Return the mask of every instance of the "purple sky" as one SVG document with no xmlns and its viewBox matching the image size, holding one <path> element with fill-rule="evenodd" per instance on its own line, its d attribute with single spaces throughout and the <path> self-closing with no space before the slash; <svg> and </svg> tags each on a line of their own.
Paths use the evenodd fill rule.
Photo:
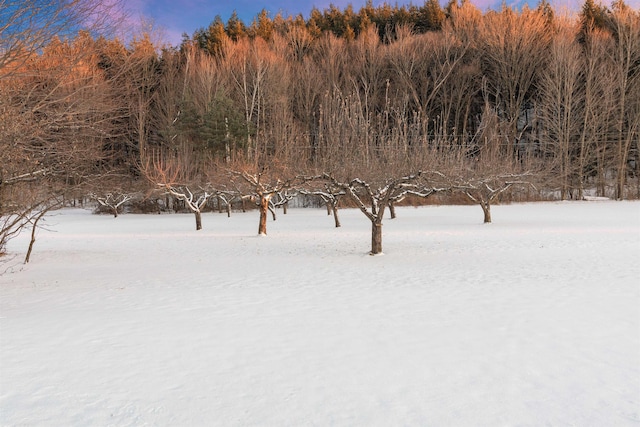
<svg viewBox="0 0 640 427">
<path fill-rule="evenodd" d="M 159 29 L 163 40 L 174 45 L 179 44 L 182 32 L 192 35 L 195 30 L 202 27 L 207 27 L 213 20 L 216 15 L 220 15 L 225 23 L 234 10 L 236 11 L 245 24 L 250 24 L 255 16 L 264 8 L 269 11 L 272 17 L 278 12 L 294 16 L 301 12 L 306 19 L 314 6 L 321 10 L 328 8 L 331 3 L 343 9 L 350 3 L 356 11 L 366 4 L 366 0 L 273 0 L 269 1 L 261 0 L 256 1 L 248 0 L 129 0 L 126 2 L 131 22 L 130 27 L 134 27 L 136 22 L 145 21 L 152 24 L 155 28 Z M 558 10 L 578 10 L 585 0 L 550 0 L 551 4 Z M 497 9 L 501 6 L 502 0 L 470 0 L 482 11 L 490 8 Z M 533 7 L 537 4 L 539 0 L 507 0 L 507 4 L 515 6 L 527 3 Z M 632 7 L 640 8 L 640 0 L 624 0 Z M 375 6 L 385 3 L 381 0 L 372 0 Z M 412 3 L 420 6 L 423 1 L 417 0 Z M 411 4 L 411 2 L 396 1 L 399 4 Z M 610 5 L 609 0 L 603 0 L 603 4 Z M 397 4 L 394 0 L 386 3 Z"/>
</svg>

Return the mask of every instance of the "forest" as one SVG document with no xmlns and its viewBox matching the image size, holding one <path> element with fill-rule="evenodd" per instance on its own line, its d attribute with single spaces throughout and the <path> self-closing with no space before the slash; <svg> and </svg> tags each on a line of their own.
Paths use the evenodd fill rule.
<svg viewBox="0 0 640 427">
<path fill-rule="evenodd" d="M 444 201 L 477 203 L 483 208 L 484 222 L 491 222 L 490 205 L 501 200 L 582 199 L 588 195 L 620 199 L 640 199 L 640 12 L 617 0 L 609 8 L 587 0 L 576 17 L 561 16 L 544 0 L 535 8 L 481 11 L 469 2 L 453 0 L 444 7 L 432 0 L 421 6 L 378 6 L 314 9 L 308 17 L 274 15 L 264 10 L 248 25 L 233 15 L 226 23 L 216 16 L 209 27 L 184 36 L 180 46 L 168 46 L 141 32 L 126 42 L 112 35 L 109 15 L 92 1 L 0 1 L 0 253 L 9 240 L 27 226 L 35 229 L 39 220 L 49 209 L 91 201 L 117 215 L 125 208 L 143 213 L 182 209 L 194 213 L 198 230 L 203 210 L 258 204 L 260 213 L 259 234 L 266 234 L 267 214 L 297 196 L 316 197 L 337 215 L 338 203 L 358 207 L 372 223 L 372 253 L 381 252 L 381 223 L 386 211 L 409 199 L 416 203 L 433 196 Z"/>
</svg>

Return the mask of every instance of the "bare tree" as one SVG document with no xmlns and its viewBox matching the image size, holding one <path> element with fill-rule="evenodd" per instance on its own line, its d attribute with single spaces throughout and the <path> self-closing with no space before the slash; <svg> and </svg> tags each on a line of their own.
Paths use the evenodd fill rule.
<svg viewBox="0 0 640 427">
<path fill-rule="evenodd" d="M 507 138 L 510 143 L 515 143 L 518 131 L 518 121 L 537 81 L 539 71 L 543 69 L 547 55 L 551 32 L 547 18 L 542 12 L 525 8 L 520 14 L 506 6 L 499 12 L 490 11 L 482 19 L 477 41 L 481 53 L 483 72 L 487 77 L 488 91 L 497 110 L 502 118 L 509 124 Z"/>
<path fill-rule="evenodd" d="M 270 208 L 273 204 L 272 199 L 283 192 L 296 186 L 302 180 L 299 177 L 293 176 L 284 169 L 273 167 L 263 167 L 258 171 L 251 171 L 246 165 L 243 169 L 231 171 L 232 179 L 235 178 L 242 180 L 249 188 L 252 194 L 255 196 L 259 210 L 259 220 L 258 235 L 267 235 L 267 218 Z"/>
<path fill-rule="evenodd" d="M 40 220 L 50 211 L 60 206 L 62 201 L 60 198 L 53 197 L 46 200 L 40 198 L 31 205 L 27 206 L 23 205 L 20 209 L 17 209 L 10 213 L 5 210 L 0 217 L 0 264 L 2 264 L 3 258 L 6 254 L 8 242 L 18 235 L 25 229 L 31 228 L 30 239 L 26 255 L 24 259 L 24 264 L 28 263 L 36 240 L 36 231 L 39 225 Z"/>
<path fill-rule="evenodd" d="M 577 29 L 573 26 L 563 26 L 553 39 L 548 54 L 548 64 L 541 73 L 539 94 L 540 98 L 538 110 L 541 128 L 543 151 L 548 159 L 554 159 L 554 174 L 559 181 L 561 199 L 565 199 L 569 194 L 575 194 L 578 198 L 582 198 L 583 179 L 581 175 L 584 169 L 579 166 L 584 163 L 584 146 L 578 145 L 584 114 L 582 110 L 585 106 L 585 93 L 581 82 L 583 78 L 580 46 L 576 43 Z"/>
<path fill-rule="evenodd" d="M 157 97 L 156 93 L 160 83 L 160 59 L 157 52 L 157 47 L 153 43 L 148 34 L 144 34 L 139 38 L 135 39 L 132 43 L 132 47 L 118 70 L 120 86 L 124 91 L 121 98 L 125 104 L 126 111 L 129 122 L 129 139 L 133 146 L 133 152 L 137 154 L 134 161 L 141 162 L 147 150 L 151 150 L 154 148 L 149 146 L 151 137 L 155 129 L 159 128 L 156 115 L 153 106 Z"/>
<path fill-rule="evenodd" d="M 426 186 L 420 182 L 423 172 L 419 171 L 414 173 L 394 178 L 383 179 L 380 186 L 371 184 L 361 179 L 357 178 L 346 181 L 342 181 L 329 173 L 324 173 L 321 177 L 336 187 L 342 189 L 346 194 L 357 206 L 360 210 L 370 221 L 372 226 L 370 255 L 377 255 L 382 253 L 382 228 L 385 209 L 394 200 L 400 199 L 409 194 L 421 197 L 427 197 L 439 190 L 435 188 Z"/>
<path fill-rule="evenodd" d="M 223 64 L 224 69 L 231 77 L 237 94 L 243 105 L 246 137 L 244 157 L 250 160 L 254 160 L 257 154 L 259 141 L 254 140 L 254 135 L 260 135 L 261 125 L 261 111 L 263 107 L 265 94 L 263 86 L 269 68 L 272 63 L 269 56 L 265 56 L 267 50 L 265 41 L 260 38 L 252 42 L 246 38 L 242 38 L 230 48 Z"/>
<path fill-rule="evenodd" d="M 526 179 L 531 177 L 532 173 L 522 173 L 520 174 L 500 174 L 492 176 L 479 176 L 468 180 L 464 182 L 460 182 L 454 185 L 454 189 L 461 191 L 474 203 L 478 204 L 482 208 L 483 214 L 483 223 L 492 223 L 491 210 L 491 205 L 495 203 L 502 194 L 507 192 L 515 186 L 524 186 L 533 185 Z"/>
<path fill-rule="evenodd" d="M 190 146 L 183 144 L 177 150 L 161 152 L 157 151 L 145 156 L 145 162 L 141 165 L 141 169 L 147 179 L 159 188 L 181 201 L 194 213 L 196 230 L 202 230 L 201 213 L 207 202 L 214 192 L 204 188 L 202 169 L 202 160 L 197 157 Z"/>
<path fill-rule="evenodd" d="M 535 177 L 534 158 L 530 158 L 528 152 L 521 153 L 520 158 L 515 158 L 509 151 L 504 149 L 509 132 L 504 129 L 508 124 L 501 120 L 493 107 L 486 101 L 479 129 L 474 136 L 470 151 L 466 151 L 462 147 L 448 154 L 445 164 L 442 169 L 450 188 L 463 193 L 468 199 L 482 208 L 485 223 L 491 223 L 491 205 L 497 202 L 502 195 L 514 189 L 532 185 L 532 181 Z"/>
<path fill-rule="evenodd" d="M 42 203 L 33 210 L 26 220 L 27 224 L 31 227 L 30 239 L 24 262 L 25 264 L 29 263 L 36 239 L 36 234 L 40 221 L 49 211 L 62 205 L 62 199 L 53 198 L 43 203 Z"/>
<path fill-rule="evenodd" d="M 107 6 L 95 2 L 85 1 L 62 2 L 58 1 L 2 1 L 0 5 L 0 112 L 3 124 L 0 128 L 0 220 L 4 225 L 0 231 L 0 242 L 27 226 L 36 227 L 46 211 L 60 205 L 66 196 L 81 194 L 83 185 L 95 175 L 104 173 L 102 143 L 113 135 L 113 118 L 117 113 L 111 100 L 108 79 L 98 70 L 94 41 L 89 32 L 104 30 L 110 16 L 101 14 Z M 35 230 L 33 230 L 28 253 L 30 257 L 35 239 Z"/>
<path fill-rule="evenodd" d="M 319 197 L 325 204 L 327 208 L 327 215 L 333 215 L 335 227 L 338 228 L 342 226 L 338 214 L 340 199 L 347 194 L 343 189 L 330 182 L 324 182 L 322 186 L 324 188 L 315 188 L 310 190 L 304 189 L 300 190 L 301 194 L 311 195 Z"/>
<path fill-rule="evenodd" d="M 582 109 L 581 127 L 577 141 L 579 153 L 577 168 L 578 184 L 578 198 L 583 199 L 586 185 L 586 181 L 589 176 L 595 176 L 597 194 L 605 197 L 606 163 L 606 157 L 609 134 L 608 128 L 615 98 L 611 89 L 612 81 L 612 68 L 608 60 L 608 54 L 611 37 L 602 30 L 590 30 L 583 44 L 583 53 L 580 58 L 582 73 L 582 86 L 584 105 Z"/>
<path fill-rule="evenodd" d="M 126 203 L 134 199 L 135 194 L 126 193 L 118 192 L 107 192 L 100 195 L 96 194 L 92 194 L 92 197 L 97 201 L 99 205 L 109 210 L 113 214 L 114 218 L 117 218 L 119 213 L 119 209 Z"/>
<path fill-rule="evenodd" d="M 217 190 L 214 197 L 216 199 L 219 212 L 222 213 L 223 206 L 227 214 L 227 218 L 231 216 L 231 206 L 232 200 L 236 198 L 236 194 L 227 191 L 221 190 Z"/>
<path fill-rule="evenodd" d="M 0 79 L 20 76 L 28 73 L 24 66 L 37 56 L 54 38 L 66 38 L 74 36 L 78 31 L 83 29 L 95 34 L 110 34 L 117 29 L 125 15 L 123 11 L 122 3 L 118 1 L 100 2 L 89 0 L 73 0 L 69 1 L 51 0 L 0 0 Z"/>
<path fill-rule="evenodd" d="M 399 83 L 398 91 L 408 91 L 409 99 L 418 111 L 426 129 L 430 126 L 437 129 L 439 133 L 448 132 L 448 127 L 443 125 L 442 112 L 437 104 L 437 98 L 443 87 L 451 78 L 463 59 L 468 48 L 468 43 L 462 42 L 449 31 L 441 33 L 430 33 L 419 35 L 406 35 L 397 39 L 390 47 L 389 58 L 394 74 Z"/>
<path fill-rule="evenodd" d="M 616 131 L 617 135 L 616 158 L 616 188 L 615 195 L 617 199 L 623 199 L 625 195 L 625 189 L 628 172 L 628 162 L 633 142 L 637 140 L 640 133 L 640 100 L 640 74 L 637 70 L 640 59 L 640 13 L 627 6 L 620 0 L 615 5 L 612 16 L 614 37 L 616 42 L 612 55 L 615 72 L 615 87 L 618 100 L 618 108 L 616 112 Z"/>
</svg>

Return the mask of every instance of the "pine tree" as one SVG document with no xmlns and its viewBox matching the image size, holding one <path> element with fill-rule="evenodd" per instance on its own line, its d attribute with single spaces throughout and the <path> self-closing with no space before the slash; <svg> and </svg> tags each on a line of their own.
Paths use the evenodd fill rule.
<svg viewBox="0 0 640 427">
<path fill-rule="evenodd" d="M 585 0 L 580 14 L 581 32 L 581 40 L 583 41 L 587 34 L 596 29 L 607 29 L 608 25 L 608 20 L 609 11 L 605 6 L 596 4 L 594 0 Z"/>
<path fill-rule="evenodd" d="M 254 19 L 249 31 L 252 37 L 261 37 L 264 41 L 269 41 L 273 38 L 274 28 L 274 23 L 271 19 L 267 10 L 266 9 L 262 9 L 258 16 Z"/>
<path fill-rule="evenodd" d="M 236 11 L 234 11 L 227 22 L 226 29 L 227 34 L 233 41 L 237 41 L 247 35 L 246 29 L 244 24 L 239 18 Z"/>
<path fill-rule="evenodd" d="M 203 29 L 196 31 L 193 37 L 199 47 L 212 55 L 219 55 L 222 53 L 224 45 L 229 39 L 226 32 L 223 21 L 218 14 L 206 30 Z"/>
<path fill-rule="evenodd" d="M 419 9 L 421 23 L 416 25 L 416 29 L 420 32 L 433 31 L 438 31 L 442 29 L 442 26 L 446 17 L 445 13 L 438 0 L 427 0 L 424 5 L 424 6 Z"/>
</svg>

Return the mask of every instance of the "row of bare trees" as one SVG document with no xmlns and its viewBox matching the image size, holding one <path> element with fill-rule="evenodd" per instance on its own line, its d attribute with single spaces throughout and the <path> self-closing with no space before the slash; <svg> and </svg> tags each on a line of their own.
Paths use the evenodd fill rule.
<svg viewBox="0 0 640 427">
<path fill-rule="evenodd" d="M 337 201 L 344 195 L 379 228 L 386 210 L 409 195 L 420 197 L 451 189 L 482 206 L 489 221 L 491 202 L 517 187 L 537 195 L 582 198 L 589 187 L 620 200 L 640 194 L 638 141 L 640 129 L 640 14 L 618 1 L 602 26 L 584 19 L 555 18 L 544 8 L 517 12 L 507 7 L 482 14 L 468 2 L 450 5 L 447 19 L 438 32 L 417 33 L 409 26 L 397 26 L 381 39 L 381 28 L 364 26 L 355 37 L 337 37 L 332 31 L 321 34 L 299 21 L 265 37 L 232 37 L 219 33 L 215 50 L 203 49 L 197 39 L 185 40 L 180 48 L 160 47 L 146 34 L 126 44 L 108 35 L 96 36 L 104 25 L 97 17 L 110 16 L 89 1 L 50 2 L 49 26 L 38 26 L 47 19 L 31 19 L 29 13 L 44 13 L 21 1 L 0 10 L 11 18 L 0 31 L 0 169 L 0 249 L 16 229 L 33 222 L 44 209 L 89 195 L 115 213 L 137 193 L 147 197 L 167 193 L 194 212 L 200 228 L 200 213 L 208 200 L 253 199 L 261 208 L 260 233 L 266 232 L 267 211 L 287 202 L 295 190 L 324 197 L 337 216 Z"/>
<path fill-rule="evenodd" d="M 296 194 L 319 196 L 327 205 L 329 213 L 333 213 L 336 227 L 340 226 L 337 207 L 341 204 L 358 208 L 371 223 L 371 254 L 382 253 L 382 225 L 387 211 L 395 218 L 395 206 L 408 197 L 423 199 L 436 194 L 460 194 L 482 207 L 485 223 L 491 222 L 490 208 L 500 195 L 512 189 L 535 190 L 540 183 L 541 162 L 523 161 L 502 155 L 500 146 L 484 147 L 481 153 L 469 156 L 467 152 L 447 146 L 419 147 L 406 147 L 402 150 L 371 151 L 370 156 L 363 156 L 361 152 L 352 152 L 346 147 L 336 147 L 335 151 L 322 153 L 322 162 L 281 163 L 275 159 L 260 164 L 242 159 L 231 162 L 211 156 L 205 159 L 193 146 L 184 145 L 175 150 L 154 151 L 140 168 L 144 176 L 153 185 L 156 195 L 168 194 L 184 202 L 184 206 L 195 214 L 196 231 L 202 228 L 202 212 L 208 201 L 216 198 L 228 207 L 232 200 L 251 200 L 256 204 L 259 214 L 258 234 L 267 234 L 267 219 L 269 210 L 275 216 L 275 208 L 286 205 Z"/>
</svg>

